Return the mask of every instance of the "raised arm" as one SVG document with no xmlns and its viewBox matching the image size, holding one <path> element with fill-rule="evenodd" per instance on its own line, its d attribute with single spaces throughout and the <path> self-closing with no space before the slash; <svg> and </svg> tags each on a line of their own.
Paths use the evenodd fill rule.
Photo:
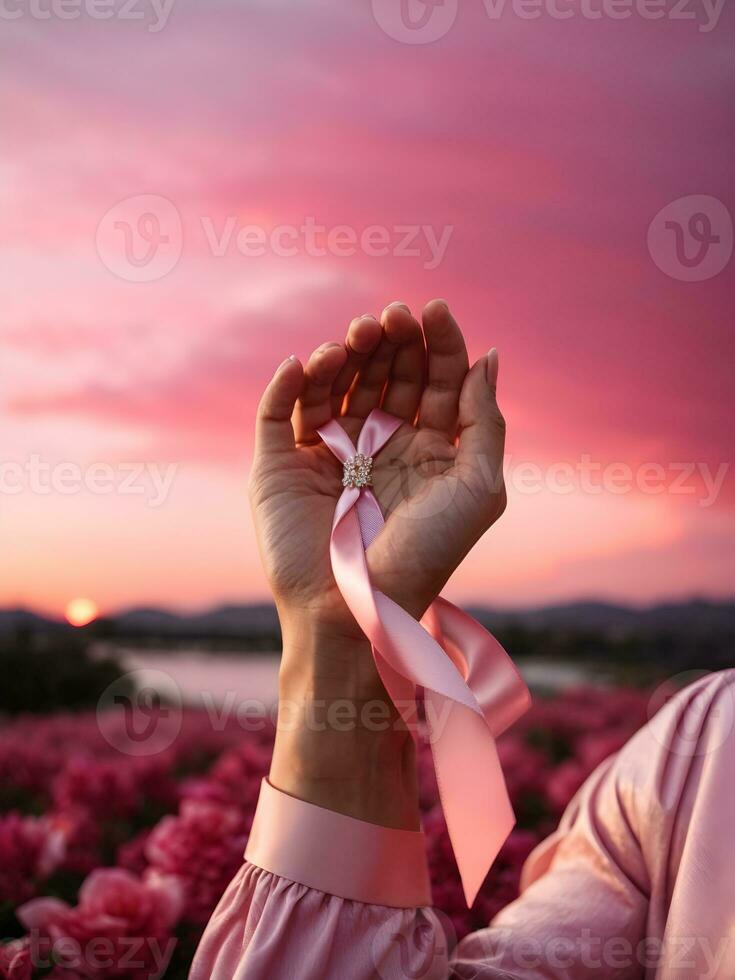
<svg viewBox="0 0 735 980">
<path fill-rule="evenodd" d="M 329 556 L 330 529 L 341 487 L 341 468 L 315 431 L 335 417 L 354 440 L 370 412 L 378 407 L 403 421 L 375 463 L 373 488 L 387 522 L 366 555 L 373 584 L 418 619 L 465 555 L 506 506 L 502 472 L 504 424 L 495 399 L 498 362 L 494 349 L 470 369 L 463 336 L 445 303 L 434 300 L 424 311 L 421 325 L 401 303 L 386 308 L 380 320 L 362 316 L 351 323 L 345 345 L 323 344 L 303 367 L 293 356 L 282 363 L 262 397 L 257 419 L 256 452 L 250 482 L 252 507 L 262 558 L 278 609 L 284 642 L 280 679 L 279 723 L 269 780 L 264 784 L 244 867 L 212 919 L 191 977 L 327 977 L 371 978 L 389 969 L 391 957 L 423 976 L 447 976 L 447 945 L 432 913 L 424 847 L 419 821 L 414 742 L 383 687 L 369 646 L 335 584 Z M 240 932 L 232 932 L 232 914 L 244 919 Z M 349 957 L 349 972 L 339 957 Z"/>
<path fill-rule="evenodd" d="M 260 549 L 283 626 L 284 646 L 281 673 L 281 718 L 271 770 L 271 784 L 294 797 L 382 826 L 410 830 L 419 829 L 412 740 L 403 727 L 379 679 L 369 645 L 342 598 L 331 571 L 329 539 L 336 502 L 342 491 L 340 467 L 315 430 L 335 417 L 354 439 L 371 410 L 380 407 L 403 422 L 376 460 L 372 483 L 387 523 L 367 553 L 372 583 L 418 619 L 472 546 L 506 506 L 502 470 L 504 431 L 495 398 L 497 352 L 481 358 L 470 371 L 462 333 L 443 301 L 433 301 L 423 313 L 423 329 L 404 305 L 393 305 L 383 312 L 382 323 L 364 316 L 351 323 L 345 346 L 325 345 L 313 353 L 304 370 L 295 358 L 284 361 L 263 396 L 258 415 L 256 455 L 251 478 L 251 496 Z M 355 724 L 335 722 L 341 712 L 357 715 Z"/>
</svg>

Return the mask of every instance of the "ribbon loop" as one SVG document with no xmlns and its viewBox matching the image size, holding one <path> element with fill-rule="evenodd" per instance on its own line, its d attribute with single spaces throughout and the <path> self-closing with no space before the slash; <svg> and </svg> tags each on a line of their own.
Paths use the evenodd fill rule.
<svg viewBox="0 0 735 980">
<path fill-rule="evenodd" d="M 334 576 L 345 601 L 371 644 L 375 663 L 387 691 L 407 724 L 415 719 L 415 686 L 423 687 L 427 728 L 432 749 L 441 801 L 468 906 L 472 904 L 492 862 L 515 822 L 494 740 L 530 706 L 529 691 L 503 647 L 474 619 L 442 598 L 436 599 L 420 623 L 370 583 L 365 552 L 385 524 L 380 507 L 368 485 L 346 484 L 335 511 L 329 548 Z M 345 431 L 334 419 L 318 430 L 326 445 L 343 465 L 358 453 L 373 458 L 387 443 L 402 422 L 380 410 L 373 410 L 364 423 L 355 448 Z"/>
</svg>

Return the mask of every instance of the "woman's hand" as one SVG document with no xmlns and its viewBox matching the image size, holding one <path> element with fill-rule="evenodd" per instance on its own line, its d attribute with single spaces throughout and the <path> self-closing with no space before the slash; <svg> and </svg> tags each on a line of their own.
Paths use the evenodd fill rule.
<svg viewBox="0 0 735 980">
<path fill-rule="evenodd" d="M 335 505 L 342 491 L 340 466 L 315 430 L 336 417 L 355 442 L 365 418 L 378 407 L 404 421 L 375 461 L 372 486 L 387 522 L 366 555 L 373 585 L 419 618 L 475 542 L 503 511 L 506 502 L 502 474 L 504 423 L 496 404 L 497 354 L 493 349 L 470 369 L 462 333 L 443 301 L 432 301 L 423 312 L 423 330 L 403 304 L 390 305 L 378 321 L 364 316 L 351 323 L 345 347 L 327 343 L 312 354 L 304 369 L 295 357 L 285 360 L 266 389 L 258 411 L 255 458 L 250 483 L 252 505 L 261 552 L 281 618 L 284 642 L 281 682 L 282 705 L 292 701 L 304 715 L 294 720 L 292 703 L 290 731 L 279 729 L 272 773 L 275 784 L 299 796 L 368 819 L 400 826 L 416 822 L 412 747 L 391 708 L 391 725 L 381 739 L 357 726 L 349 740 L 326 733 L 313 721 L 315 701 L 327 707 L 340 698 L 359 705 L 388 699 L 376 671 L 369 646 L 341 596 L 331 571 L 329 540 Z M 386 780 L 412 786 L 408 794 L 382 793 Z M 387 798 L 400 800 L 391 811 Z"/>
<path fill-rule="evenodd" d="M 373 584 L 417 616 L 423 613 L 475 542 L 502 513 L 506 501 L 502 474 L 504 423 L 495 398 L 498 361 L 494 350 L 470 368 L 462 334 L 443 301 L 432 301 L 423 313 L 423 331 L 406 307 L 395 304 L 384 311 L 381 324 L 366 316 L 352 322 L 345 347 L 328 343 L 314 351 L 304 370 L 296 358 L 287 358 L 264 393 L 258 413 L 256 455 L 251 477 L 251 500 L 264 563 L 284 624 L 309 622 L 338 636 L 355 638 L 361 635 L 337 588 L 329 559 L 329 536 L 336 502 L 342 491 L 340 467 L 315 430 L 335 417 L 355 441 L 366 416 L 377 406 L 405 421 L 375 460 L 373 489 L 387 522 L 367 554 Z"/>
</svg>

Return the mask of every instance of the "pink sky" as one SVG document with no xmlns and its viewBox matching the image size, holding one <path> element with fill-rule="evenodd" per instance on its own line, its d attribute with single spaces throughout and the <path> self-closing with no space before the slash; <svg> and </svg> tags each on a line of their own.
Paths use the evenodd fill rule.
<svg viewBox="0 0 735 980">
<path fill-rule="evenodd" d="M 447 593 L 460 600 L 519 606 L 587 595 L 638 602 L 696 594 L 731 595 L 735 546 L 735 473 L 721 469 L 732 461 L 734 260 L 705 282 L 687 282 L 665 274 L 648 253 L 647 231 L 658 211 L 679 198 L 706 194 L 735 214 L 732 178 L 735 11 L 724 8 L 714 29 L 702 31 L 708 7 L 689 0 L 697 20 L 586 19 L 572 0 L 573 18 L 523 20 L 509 7 L 494 21 L 480 0 L 463 2 L 453 27 L 433 44 L 402 44 L 379 27 L 400 0 L 176 2 L 162 31 L 150 32 L 151 8 L 139 0 L 147 21 L 21 18 L 3 23 L 0 39 L 0 215 L 0 433 L 2 466 L 35 458 L 58 474 L 62 462 L 87 475 L 94 464 L 106 464 L 118 482 L 113 493 L 42 491 L 28 480 L 0 496 L 0 606 L 22 603 L 59 613 L 74 595 L 91 595 L 106 611 L 139 603 L 189 607 L 266 597 L 244 497 L 254 405 L 274 366 L 292 351 L 303 358 L 322 340 L 342 338 L 349 318 L 400 298 L 418 310 L 433 295 L 447 298 L 467 333 L 473 358 L 495 345 L 500 349 L 502 402 L 509 424 L 510 509 L 453 578 Z M 418 255 L 312 254 L 299 239 L 295 255 L 244 256 L 233 241 L 217 256 L 208 238 L 226 226 L 302 226 L 307 217 L 328 228 L 381 226 L 395 245 L 399 226 L 426 226 L 449 241 L 435 268 L 422 231 Z M 116 263 L 114 217 L 98 225 L 116 202 L 141 195 L 159 195 L 173 202 L 183 230 L 180 258 L 168 274 L 149 282 L 129 281 L 122 245 Z M 585 456 L 597 464 L 657 465 L 665 474 L 662 493 L 553 485 L 555 463 L 578 464 Z M 171 468 L 172 483 L 161 503 L 148 476 L 137 493 L 123 493 L 118 483 L 129 463 Z M 521 464 L 535 464 L 542 484 L 525 492 Z M 706 473 L 721 483 L 709 492 Z"/>
</svg>

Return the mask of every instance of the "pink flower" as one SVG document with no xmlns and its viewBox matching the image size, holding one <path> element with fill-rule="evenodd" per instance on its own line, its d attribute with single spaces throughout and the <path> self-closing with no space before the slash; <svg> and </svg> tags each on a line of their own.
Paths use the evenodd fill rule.
<svg viewBox="0 0 735 980">
<path fill-rule="evenodd" d="M 264 748 L 255 743 L 244 742 L 235 748 L 224 753 L 216 762 L 205 779 L 193 779 L 183 783 L 182 794 L 184 798 L 214 802 L 230 807 L 236 807 L 251 818 L 254 813 L 260 789 L 261 780 L 267 773 L 270 761 L 271 747 Z"/>
<path fill-rule="evenodd" d="M 36 895 L 38 882 L 49 877 L 63 861 L 65 852 L 64 838 L 46 818 L 24 817 L 14 812 L 0 817 L 0 902 L 8 902 L 15 905 Z"/>
<path fill-rule="evenodd" d="M 621 749 L 632 733 L 629 727 L 616 728 L 582 737 L 579 741 L 577 748 L 577 756 L 590 773 L 606 758 Z"/>
<path fill-rule="evenodd" d="M 58 809 L 82 808 L 98 818 L 130 814 L 136 810 L 140 803 L 140 798 L 130 766 L 121 765 L 116 761 L 105 762 L 77 756 L 68 761 L 65 767 L 54 781 L 53 788 L 54 801 Z"/>
<path fill-rule="evenodd" d="M 75 808 L 50 812 L 46 818 L 49 824 L 64 840 L 64 855 L 61 866 L 64 870 L 85 876 L 100 864 L 100 829 L 98 823 L 86 809 Z"/>
<path fill-rule="evenodd" d="M 576 760 L 568 760 L 557 767 L 553 772 L 547 784 L 547 792 L 549 800 L 555 810 L 561 813 L 583 783 L 588 774 L 588 769 Z"/>
<path fill-rule="evenodd" d="M 177 880 L 154 874 L 142 880 L 122 869 L 99 869 L 90 874 L 80 889 L 78 905 L 73 908 L 54 898 L 35 899 L 20 908 L 16 914 L 24 926 L 43 940 L 39 949 L 63 967 L 89 978 L 125 977 L 134 980 L 154 980 L 162 975 L 175 946 L 171 932 L 179 918 L 183 902 L 182 890 Z"/>
<path fill-rule="evenodd" d="M 31 980 L 32 972 L 31 952 L 28 939 L 24 938 L 4 945 L 0 945 L 0 979 L 5 980 Z"/>
<path fill-rule="evenodd" d="M 514 808 L 522 810 L 527 797 L 542 798 L 544 794 L 544 784 L 548 774 L 548 767 L 544 753 L 526 744 L 514 734 L 509 734 L 498 741 L 498 753 L 505 777 L 509 795 Z"/>
<path fill-rule="evenodd" d="M 143 874 L 148 865 L 145 850 L 151 831 L 146 829 L 121 845 L 117 850 L 116 858 L 116 865 L 136 874 Z"/>
<path fill-rule="evenodd" d="M 194 947 L 202 927 L 241 862 L 262 778 L 267 772 L 274 734 L 270 726 L 245 738 L 235 718 L 216 731 L 206 711 L 184 710 L 181 733 L 168 750 L 152 757 L 123 757 L 105 740 L 95 713 L 14 719 L 0 730 L 0 781 L 8 800 L 34 812 L 47 809 L 44 817 L 28 817 L 18 813 L 0 814 L 0 900 L 17 907 L 30 936 L 0 947 L 0 980 L 30 980 L 37 952 L 50 962 L 45 980 L 152 980 L 166 970 L 174 924 L 187 949 Z M 497 743 L 518 822 L 489 873 L 472 910 L 465 907 L 461 884 L 439 801 L 430 747 L 422 743 L 418 753 L 423 821 L 426 834 L 435 902 L 459 937 L 482 926 L 517 895 L 520 869 L 533 844 L 553 830 L 560 814 L 590 771 L 621 744 L 647 717 L 648 693 L 591 688 L 567 691 L 546 700 L 537 699 L 531 710 Z M 30 900 L 43 892 L 45 878 L 59 869 L 87 876 L 75 907 L 51 898 Z M 118 868 L 97 869 L 105 852 L 115 845 Z M 128 966 L 131 940 L 138 942 L 137 966 Z M 161 812 L 173 812 L 178 804 L 180 811 L 149 827 Z M 113 966 L 101 964 L 108 953 Z"/>
<path fill-rule="evenodd" d="M 173 776 L 173 772 L 176 760 L 172 752 L 168 752 L 146 757 L 132 757 L 128 763 L 129 773 L 135 789 L 135 795 L 137 803 L 144 801 L 149 804 L 154 803 L 170 811 L 175 809 L 178 803 L 178 787 Z"/>
<path fill-rule="evenodd" d="M 187 899 L 184 917 L 190 922 L 199 923 L 206 922 L 227 885 L 242 862 L 246 838 L 246 821 L 238 809 L 200 800 L 185 800 L 181 805 L 179 816 L 166 817 L 154 828 L 144 850 L 151 867 L 166 875 L 176 875 L 185 886 Z"/>
</svg>

